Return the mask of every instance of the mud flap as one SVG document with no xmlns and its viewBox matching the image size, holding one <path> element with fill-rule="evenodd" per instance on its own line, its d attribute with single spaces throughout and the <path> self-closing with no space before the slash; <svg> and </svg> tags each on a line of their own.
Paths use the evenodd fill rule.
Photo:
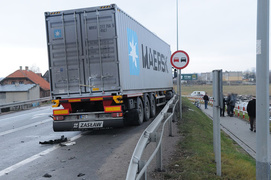
<svg viewBox="0 0 271 180">
<path fill-rule="evenodd" d="M 137 109 L 133 109 L 129 110 L 129 112 L 125 113 L 124 117 L 124 121 L 125 125 L 137 125 L 137 122 L 139 118 L 139 114 Z"/>
</svg>

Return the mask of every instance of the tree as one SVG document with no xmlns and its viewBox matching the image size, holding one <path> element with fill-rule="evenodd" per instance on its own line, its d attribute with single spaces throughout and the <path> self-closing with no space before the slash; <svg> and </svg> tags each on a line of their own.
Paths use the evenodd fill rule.
<svg viewBox="0 0 271 180">
<path fill-rule="evenodd" d="M 35 73 L 40 73 L 40 68 L 35 65 L 32 65 L 30 68 L 31 71 Z"/>
</svg>

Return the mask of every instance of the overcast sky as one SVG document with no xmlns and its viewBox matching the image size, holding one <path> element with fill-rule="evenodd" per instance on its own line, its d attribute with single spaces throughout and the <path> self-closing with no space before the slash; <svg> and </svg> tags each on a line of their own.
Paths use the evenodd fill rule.
<svg viewBox="0 0 271 180">
<path fill-rule="evenodd" d="M 0 20 L 1 24 L 0 33 L 0 77 L 5 77 L 19 68 L 19 66 L 39 67 L 41 73 L 44 74 L 48 68 L 48 59 L 46 45 L 45 23 L 44 12 L 49 11 L 55 11 L 104 5 L 117 4 L 124 11 L 150 30 L 160 37 L 170 45 L 172 53 L 177 50 L 176 21 L 176 0 L 106 0 L 8 0 L 0 2 Z M 190 55 L 190 63 L 181 73 L 193 73 L 210 72 L 216 69 L 223 69 L 223 71 L 242 71 L 251 70 L 256 68 L 256 20 L 257 0 L 179 0 L 179 49 L 184 50 Z"/>
</svg>

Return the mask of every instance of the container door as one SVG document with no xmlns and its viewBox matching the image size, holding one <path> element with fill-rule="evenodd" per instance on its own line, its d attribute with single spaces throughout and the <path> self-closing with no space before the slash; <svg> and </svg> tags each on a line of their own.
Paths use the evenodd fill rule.
<svg viewBox="0 0 271 180">
<path fill-rule="evenodd" d="M 117 40 L 115 27 L 114 10 L 98 11 L 87 12 L 83 13 L 81 18 L 83 29 L 82 27 L 83 35 L 83 44 L 85 56 L 85 78 L 87 82 L 89 92 L 93 93 L 113 91 L 119 90 L 119 75 L 117 55 Z"/>
<path fill-rule="evenodd" d="M 49 64 L 50 68 L 51 82 L 51 90 L 54 95 L 60 94 L 64 95 L 79 94 L 85 91 L 85 87 L 80 84 L 84 84 L 83 68 L 82 51 L 80 29 L 80 20 L 79 15 L 74 13 L 75 14 L 53 16 L 47 17 L 48 39 L 48 47 L 50 59 Z"/>
</svg>

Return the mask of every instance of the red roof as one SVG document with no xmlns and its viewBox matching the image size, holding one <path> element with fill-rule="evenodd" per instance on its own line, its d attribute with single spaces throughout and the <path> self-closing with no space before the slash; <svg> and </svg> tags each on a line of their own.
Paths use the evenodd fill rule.
<svg viewBox="0 0 271 180">
<path fill-rule="evenodd" d="M 43 90 L 50 90 L 50 85 L 47 81 L 37 74 L 33 72 L 30 70 L 18 70 L 6 77 L 7 78 L 26 78 L 33 82 L 34 84 L 38 84 Z"/>
</svg>

